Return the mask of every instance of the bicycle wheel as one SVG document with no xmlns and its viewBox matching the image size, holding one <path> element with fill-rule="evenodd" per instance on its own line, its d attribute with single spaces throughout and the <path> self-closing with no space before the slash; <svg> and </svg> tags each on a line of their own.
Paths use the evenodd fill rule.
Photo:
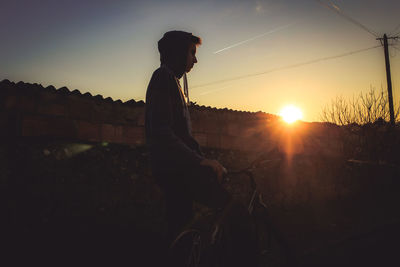
<svg viewBox="0 0 400 267">
<path fill-rule="evenodd" d="M 189 229 L 182 232 L 172 243 L 170 247 L 169 254 L 169 261 L 171 266 L 188 267 L 198 267 L 200 263 L 202 248 L 201 235 L 199 230 L 193 229 Z"/>
</svg>

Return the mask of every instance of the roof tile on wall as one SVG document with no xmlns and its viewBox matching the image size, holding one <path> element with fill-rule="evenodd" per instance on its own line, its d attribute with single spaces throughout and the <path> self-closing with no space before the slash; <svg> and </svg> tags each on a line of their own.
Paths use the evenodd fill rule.
<svg viewBox="0 0 400 267">
<path fill-rule="evenodd" d="M 66 86 L 57 89 L 53 86 L 44 87 L 39 84 L 32 84 L 21 82 L 16 83 L 4 80 L 0 82 L 1 106 L 10 112 L 17 112 L 22 113 L 22 132 L 16 133 L 18 135 L 50 135 L 74 138 L 91 141 L 103 141 L 133 144 L 144 144 L 144 122 L 145 104 L 143 100 L 137 101 L 131 99 L 127 101 L 114 100 L 110 97 L 104 97 L 99 94 L 93 96 L 88 92 L 83 93 L 77 89 L 70 91 Z M 231 146 L 238 147 L 247 142 L 239 139 L 260 128 L 260 119 L 264 125 L 267 120 L 276 120 L 277 116 L 260 112 L 238 111 L 226 108 L 220 109 L 208 106 L 201 106 L 193 103 L 189 106 L 193 124 L 193 132 L 201 144 L 212 147 L 222 147 L 227 148 Z"/>
</svg>

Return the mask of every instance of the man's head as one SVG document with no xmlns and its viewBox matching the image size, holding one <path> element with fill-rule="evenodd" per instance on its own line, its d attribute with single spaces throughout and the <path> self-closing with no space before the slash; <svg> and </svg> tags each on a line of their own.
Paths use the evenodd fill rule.
<svg viewBox="0 0 400 267">
<path fill-rule="evenodd" d="M 197 61 L 196 55 L 196 51 L 197 45 L 201 45 L 201 40 L 199 37 L 195 36 L 190 33 L 182 31 L 168 31 L 158 42 L 158 48 L 160 55 L 161 64 L 165 64 L 172 68 L 172 69 L 178 77 L 181 77 L 185 72 L 189 72 Z"/>
</svg>

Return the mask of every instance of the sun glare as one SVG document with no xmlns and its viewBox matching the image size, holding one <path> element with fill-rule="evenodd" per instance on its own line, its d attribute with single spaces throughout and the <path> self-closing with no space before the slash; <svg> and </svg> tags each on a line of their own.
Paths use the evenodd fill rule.
<svg viewBox="0 0 400 267">
<path fill-rule="evenodd" d="M 290 124 L 298 120 L 303 118 L 303 115 L 301 110 L 295 106 L 289 105 L 290 106 L 286 106 L 281 110 L 279 115 L 281 116 L 284 121 Z"/>
</svg>

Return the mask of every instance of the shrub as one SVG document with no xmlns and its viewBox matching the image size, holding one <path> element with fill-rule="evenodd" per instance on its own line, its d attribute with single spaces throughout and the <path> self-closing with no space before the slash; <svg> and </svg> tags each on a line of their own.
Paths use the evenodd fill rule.
<svg viewBox="0 0 400 267">
<path fill-rule="evenodd" d="M 321 114 L 321 120 L 339 125 L 358 124 L 365 124 L 383 120 L 388 122 L 390 119 L 389 106 L 387 93 L 382 89 L 378 94 L 375 89 L 371 87 L 370 91 L 365 93 L 361 92 L 356 98 L 354 95 L 352 99 L 346 99 L 342 96 L 338 96 L 330 102 L 331 103 L 324 107 Z M 400 103 L 394 106 L 395 121 L 399 121 L 400 117 Z"/>
</svg>

